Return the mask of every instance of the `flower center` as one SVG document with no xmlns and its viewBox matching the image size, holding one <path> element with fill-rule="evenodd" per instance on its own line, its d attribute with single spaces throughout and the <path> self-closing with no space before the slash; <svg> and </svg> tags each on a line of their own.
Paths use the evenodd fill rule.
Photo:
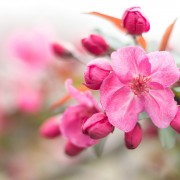
<svg viewBox="0 0 180 180">
<path fill-rule="evenodd" d="M 139 76 L 135 78 L 131 81 L 130 86 L 130 87 L 135 95 L 139 96 L 140 95 L 143 93 L 148 93 L 150 88 L 148 85 L 149 81 L 150 83 L 151 78 L 141 75 L 137 75 Z"/>
</svg>

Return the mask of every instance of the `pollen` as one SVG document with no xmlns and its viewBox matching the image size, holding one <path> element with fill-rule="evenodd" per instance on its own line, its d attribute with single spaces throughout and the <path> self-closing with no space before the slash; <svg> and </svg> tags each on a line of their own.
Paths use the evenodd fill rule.
<svg viewBox="0 0 180 180">
<path fill-rule="evenodd" d="M 134 94 L 138 96 L 142 95 L 144 93 L 148 93 L 150 88 L 149 85 L 150 80 L 151 82 L 151 78 L 147 77 L 143 75 L 139 75 L 133 79 L 130 84 L 130 87 Z"/>
</svg>

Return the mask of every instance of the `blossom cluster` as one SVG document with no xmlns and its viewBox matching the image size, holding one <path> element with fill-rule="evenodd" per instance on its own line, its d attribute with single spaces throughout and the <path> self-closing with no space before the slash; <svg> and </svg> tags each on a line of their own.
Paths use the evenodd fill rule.
<svg viewBox="0 0 180 180">
<path fill-rule="evenodd" d="M 107 42 L 101 36 L 93 34 L 86 38 L 82 39 L 82 44 L 87 51 L 97 57 L 88 63 L 84 72 L 84 84 L 89 90 L 82 92 L 72 86 L 72 80 L 68 79 L 66 82 L 66 87 L 70 96 L 74 98 L 78 103 L 77 105 L 69 106 L 61 116 L 57 116 L 49 119 L 41 126 L 41 134 L 46 137 L 51 138 L 62 136 L 66 139 L 65 151 L 68 155 L 73 156 L 78 154 L 85 149 L 99 143 L 101 139 L 111 134 L 116 128 L 124 132 L 124 139 L 127 148 L 132 149 L 136 148 L 141 142 L 143 134 L 143 129 L 139 118 L 142 113 L 146 112 L 148 117 L 157 128 L 160 129 L 171 127 L 178 132 L 180 132 L 180 109 L 174 98 L 174 94 L 172 90 L 172 86 L 179 81 L 180 76 L 180 72 L 176 64 L 172 55 L 166 51 L 157 51 L 148 53 L 142 48 L 138 46 L 126 46 L 112 51 Z M 125 29 L 125 32 L 133 37 L 140 36 L 145 32 L 148 32 L 150 28 L 150 23 L 139 7 L 133 7 L 126 10 L 122 17 L 122 24 L 118 25 Z M 96 90 L 100 95 L 100 100 L 96 101 L 91 94 L 91 90 Z M 63 55 L 64 49 L 54 45 L 57 54 Z M 110 53 L 110 58 L 107 57 Z M 106 57 L 101 57 L 106 54 Z"/>
</svg>

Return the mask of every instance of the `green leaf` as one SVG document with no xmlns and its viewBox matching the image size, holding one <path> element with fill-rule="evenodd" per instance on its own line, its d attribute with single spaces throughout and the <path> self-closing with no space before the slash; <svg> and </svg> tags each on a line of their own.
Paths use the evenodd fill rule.
<svg viewBox="0 0 180 180">
<path fill-rule="evenodd" d="M 140 112 L 139 119 L 139 120 L 146 119 L 150 118 L 149 117 L 147 113 L 146 112 L 142 112 L 141 114 Z"/>
<path fill-rule="evenodd" d="M 175 138 L 175 134 L 174 130 L 170 127 L 169 127 L 165 129 L 159 129 L 159 136 L 162 146 L 162 147 L 167 148 L 172 148 L 175 144 L 176 140 Z"/>
<path fill-rule="evenodd" d="M 96 156 L 99 157 L 102 155 L 104 148 L 107 138 L 104 138 L 100 140 L 98 144 L 93 147 L 94 151 Z"/>
</svg>

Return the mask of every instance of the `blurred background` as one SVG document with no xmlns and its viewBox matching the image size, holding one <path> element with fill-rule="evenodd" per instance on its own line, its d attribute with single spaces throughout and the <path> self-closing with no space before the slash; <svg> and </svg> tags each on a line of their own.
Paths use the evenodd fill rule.
<svg viewBox="0 0 180 180">
<path fill-rule="evenodd" d="M 74 101 L 69 101 L 61 105 L 61 108 L 50 109 L 51 105 L 56 102 L 66 94 L 64 83 L 67 78 L 72 78 L 76 87 L 83 83 L 83 72 L 85 67 L 79 60 L 86 64 L 95 57 L 84 50 L 81 44 L 81 39 L 88 36 L 93 33 L 100 33 L 114 49 L 127 45 L 133 44 L 132 38 L 120 31 L 109 22 L 100 18 L 85 13 L 95 11 L 119 18 L 121 18 L 125 10 L 132 6 L 140 6 L 149 19 L 151 26 L 151 30 L 144 35 L 148 45 L 147 51 L 157 50 L 163 34 L 165 30 L 180 14 L 178 0 L 158 0 L 154 1 L 150 0 L 125 0 L 22 0 L 0 0 L 0 180 L 78 180 L 83 179 L 90 180 L 93 178 L 101 180 L 139 180 L 180 179 L 180 174 L 179 170 L 180 166 L 180 139 L 177 134 L 177 142 L 174 148 L 168 149 L 163 149 L 157 136 L 157 132 L 152 129 L 145 128 L 143 140 L 140 146 L 135 150 L 127 150 L 124 145 L 123 138 L 123 133 L 116 131 L 107 138 L 101 157 L 97 157 L 94 152 L 94 148 L 90 148 L 76 157 L 70 158 L 64 154 L 64 146 L 65 140 L 60 137 L 55 138 L 51 140 L 41 137 L 39 131 L 40 126 L 45 120 L 54 115 L 60 115 L 68 105 L 74 103 Z M 168 45 L 168 50 L 172 52 L 177 63 L 179 63 L 180 57 L 180 23 L 178 18 L 177 20 Z M 54 44 L 58 44 L 72 53 L 70 56 L 53 50 Z"/>
</svg>

